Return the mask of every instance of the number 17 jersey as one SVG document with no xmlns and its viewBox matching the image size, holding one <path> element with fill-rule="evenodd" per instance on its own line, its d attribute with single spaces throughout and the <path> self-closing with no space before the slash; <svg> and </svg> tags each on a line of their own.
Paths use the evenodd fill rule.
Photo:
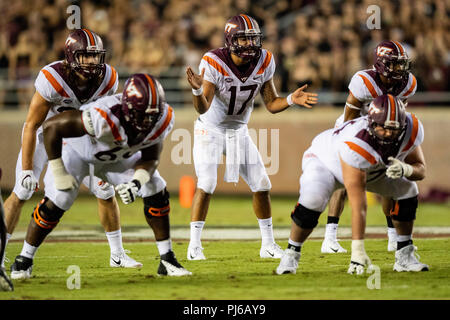
<svg viewBox="0 0 450 320">
<path fill-rule="evenodd" d="M 205 68 L 204 80 L 211 82 L 215 85 L 215 93 L 209 109 L 205 113 L 200 115 L 199 120 L 208 125 L 225 129 L 237 129 L 247 124 L 249 120 L 253 107 L 255 98 L 260 91 L 263 84 L 272 78 L 275 71 L 275 62 L 272 53 L 262 48 L 259 58 L 252 61 L 243 69 L 239 68 L 233 63 L 228 48 L 220 48 L 208 52 L 204 55 L 200 63 L 199 68 L 200 72 Z"/>
</svg>

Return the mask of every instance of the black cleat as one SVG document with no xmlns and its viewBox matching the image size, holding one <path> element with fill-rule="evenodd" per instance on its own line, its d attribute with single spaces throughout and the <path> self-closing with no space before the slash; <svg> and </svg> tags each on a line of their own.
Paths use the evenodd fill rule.
<svg viewBox="0 0 450 320">
<path fill-rule="evenodd" d="M 169 251 L 169 252 L 163 255 L 161 255 L 161 260 L 158 269 L 157 274 L 161 276 L 181 276 L 192 275 L 192 273 L 181 266 L 176 259 L 175 255 L 173 251 Z"/>
<path fill-rule="evenodd" d="M 28 258 L 20 255 L 17 255 L 14 262 L 11 266 L 11 279 L 29 279 L 31 276 L 32 269 L 33 263 L 33 259 Z"/>
</svg>

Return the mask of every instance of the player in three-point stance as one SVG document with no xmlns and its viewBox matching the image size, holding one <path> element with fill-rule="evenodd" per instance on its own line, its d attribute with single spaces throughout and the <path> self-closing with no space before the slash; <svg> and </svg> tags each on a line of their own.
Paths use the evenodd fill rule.
<svg viewBox="0 0 450 320">
<path fill-rule="evenodd" d="M 226 154 L 226 166 L 225 181 L 237 183 L 240 175 L 249 186 L 253 194 L 253 206 L 260 227 L 262 239 L 260 258 L 281 258 L 282 250 L 274 241 L 270 199 L 271 184 L 260 155 L 249 135 L 247 126 L 253 107 L 255 97 L 260 92 L 267 109 L 272 113 L 278 113 L 295 104 L 309 108 L 317 102 L 317 94 L 304 92 L 306 85 L 298 89 L 286 98 L 279 97 L 273 82 L 275 63 L 272 53 L 261 47 L 262 34 L 256 20 L 243 13 L 228 20 L 224 29 L 225 47 L 209 51 L 203 57 L 199 66 L 200 74 L 195 74 L 191 68 L 187 67 L 187 79 L 192 88 L 194 107 L 200 115 L 195 123 L 193 152 L 195 169 L 198 180 L 191 213 L 191 233 L 187 256 L 188 260 L 201 260 L 205 259 L 201 242 L 201 233 L 205 223 L 211 197 L 217 185 L 217 167 L 221 160 L 222 154 Z"/>
<path fill-rule="evenodd" d="M 364 240 L 367 208 L 366 191 L 370 191 L 395 200 L 391 213 L 395 227 L 398 233 L 394 267 L 394 271 L 427 271 L 429 266 L 420 262 L 415 253 L 417 249 L 413 244 L 412 233 L 418 202 L 418 188 L 415 181 L 424 179 L 426 169 L 424 156 L 420 145 L 424 137 L 423 126 L 416 116 L 406 112 L 402 100 L 389 94 L 376 97 L 369 106 L 368 115 L 348 121 L 336 128 L 327 130 L 315 137 L 310 147 L 305 151 L 302 161 L 302 174 L 300 180 L 300 195 L 297 205 L 291 215 L 292 221 L 288 246 L 284 253 L 276 270 L 277 274 L 296 273 L 301 253 L 301 247 L 316 226 L 320 215 L 324 210 L 334 190 L 345 187 L 348 195 L 352 213 L 352 245 L 351 260 L 348 273 L 363 274 L 365 269 L 371 262 L 364 248 Z"/>
<path fill-rule="evenodd" d="M 173 109 L 166 103 L 164 91 L 158 80 L 147 74 L 134 74 L 126 82 L 122 94 L 106 97 L 85 105 L 79 110 L 67 111 L 44 122 L 44 143 L 49 159 L 49 169 L 45 176 L 45 196 L 35 209 L 27 231 L 26 242 L 34 248 L 38 248 L 66 211 L 71 207 L 77 195 L 79 183 L 89 174 L 89 165 L 93 166 L 95 175 L 104 181 L 116 186 L 116 190 L 125 204 L 132 203 L 138 196 L 143 198 L 145 219 L 154 232 L 157 246 L 161 259 L 158 270 L 158 275 L 181 276 L 192 274 L 179 264 L 172 250 L 169 219 L 170 205 L 166 183 L 157 170 L 164 140 L 173 128 L 174 118 Z M 24 272 L 32 267 L 32 259 L 28 259 L 28 264 Z M 67 140 L 63 147 L 63 138 L 73 138 Z"/>
</svg>

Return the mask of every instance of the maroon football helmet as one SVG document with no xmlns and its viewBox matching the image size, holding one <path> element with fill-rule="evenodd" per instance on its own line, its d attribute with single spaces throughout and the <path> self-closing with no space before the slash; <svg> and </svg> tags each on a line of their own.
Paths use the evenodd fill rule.
<svg viewBox="0 0 450 320">
<path fill-rule="evenodd" d="M 377 72 L 388 78 L 399 80 L 407 76 L 408 72 L 410 69 L 410 61 L 408 57 L 407 53 L 403 46 L 397 41 L 383 41 L 376 47 L 375 52 L 375 61 L 374 66 Z"/>
<path fill-rule="evenodd" d="M 161 117 L 165 102 L 165 93 L 159 81 L 149 74 L 143 74 L 134 74 L 128 78 L 124 86 L 122 97 L 122 113 L 126 122 L 132 127 L 138 131 L 147 133 L 151 131 L 158 120 Z"/>
<path fill-rule="evenodd" d="M 369 130 L 370 134 L 382 145 L 389 145 L 397 143 L 401 140 L 406 130 L 406 113 L 404 105 L 400 99 L 390 94 L 386 94 L 377 97 L 370 103 L 368 112 Z M 389 138 L 381 137 L 377 134 L 375 128 L 378 126 L 392 130 L 392 134 Z"/>
<path fill-rule="evenodd" d="M 249 16 L 244 14 L 240 14 L 232 17 L 226 23 L 224 32 L 225 46 L 229 48 L 230 52 L 245 60 L 250 60 L 259 57 L 261 52 L 262 40 L 262 34 L 256 20 Z M 246 38 L 250 43 L 250 45 L 238 45 L 238 38 Z"/>
<path fill-rule="evenodd" d="M 70 33 L 65 43 L 65 59 L 70 66 L 72 70 L 82 74 L 84 77 L 89 78 L 100 75 L 104 68 L 105 52 L 101 38 L 95 33 L 87 29 L 77 29 Z"/>
</svg>

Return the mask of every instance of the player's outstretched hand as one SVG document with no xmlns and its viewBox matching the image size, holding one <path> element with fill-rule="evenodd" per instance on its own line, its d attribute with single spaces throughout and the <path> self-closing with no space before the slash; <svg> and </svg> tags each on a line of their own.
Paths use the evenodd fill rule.
<svg viewBox="0 0 450 320">
<path fill-rule="evenodd" d="M 292 93 L 292 100 L 295 104 L 306 107 L 307 108 L 312 108 L 312 106 L 310 105 L 316 104 L 318 100 L 317 98 L 318 94 L 314 93 L 305 92 L 304 90 L 308 87 L 307 83 Z"/>
<path fill-rule="evenodd" d="M 133 202 L 136 198 L 138 194 L 139 188 L 140 187 L 136 184 L 135 180 L 134 180 L 127 183 L 117 185 L 115 189 L 118 193 L 121 198 L 123 203 L 125 204 L 129 204 Z"/>
<path fill-rule="evenodd" d="M 349 267 L 347 273 L 349 274 L 353 274 L 360 275 L 364 274 L 365 268 L 365 267 L 370 268 L 371 268 L 371 261 L 367 254 L 364 252 L 354 252 L 352 251 L 351 259 Z"/>
<path fill-rule="evenodd" d="M 188 66 L 186 70 L 187 78 L 188 81 L 192 88 L 196 90 L 198 89 L 202 86 L 204 77 L 205 69 L 203 68 L 200 75 L 198 75 L 195 73 L 194 72 L 190 66 Z"/>
</svg>

